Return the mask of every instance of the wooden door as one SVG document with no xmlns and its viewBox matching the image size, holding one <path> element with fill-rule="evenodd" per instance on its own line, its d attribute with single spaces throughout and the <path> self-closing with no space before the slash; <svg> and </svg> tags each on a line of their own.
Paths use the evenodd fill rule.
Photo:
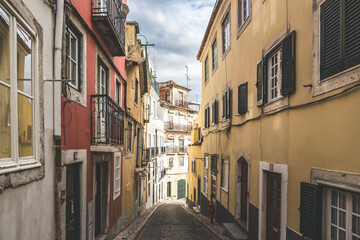
<svg viewBox="0 0 360 240">
<path fill-rule="evenodd" d="M 267 214 L 266 221 L 267 225 L 266 228 L 266 232 L 267 240 L 280 240 L 280 235 L 281 205 L 281 174 L 271 172 L 267 172 Z"/>
<path fill-rule="evenodd" d="M 76 239 L 80 239 L 80 187 L 79 174 L 80 176 L 79 169 L 79 164 L 70 164 L 72 165 L 67 165 L 66 170 L 66 228 L 66 239 L 69 240 Z"/>
<path fill-rule="evenodd" d="M 240 192 L 241 196 L 240 197 L 240 218 L 243 222 L 247 222 L 247 218 L 248 198 L 248 165 L 246 160 L 244 158 L 241 162 L 241 171 L 240 182 L 241 180 Z"/>
<path fill-rule="evenodd" d="M 178 181 L 178 186 L 176 187 L 178 187 L 177 191 L 178 189 L 177 193 L 178 197 L 177 195 L 177 199 L 180 199 L 185 198 L 185 189 L 186 181 L 183 179 L 182 179 Z"/>
<path fill-rule="evenodd" d="M 200 202 L 201 196 L 200 198 L 201 194 L 201 180 L 202 179 L 198 178 L 198 182 L 197 187 L 198 188 L 197 191 L 197 205 L 200 206 Z"/>
<path fill-rule="evenodd" d="M 171 195 L 171 182 L 167 182 L 167 197 L 170 197 Z"/>
</svg>

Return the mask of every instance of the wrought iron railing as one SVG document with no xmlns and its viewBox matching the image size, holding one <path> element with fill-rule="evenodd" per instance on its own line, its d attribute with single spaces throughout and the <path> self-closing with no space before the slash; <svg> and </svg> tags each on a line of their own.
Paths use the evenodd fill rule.
<svg viewBox="0 0 360 240">
<path fill-rule="evenodd" d="M 91 143 L 93 144 L 122 145 L 124 144 L 124 112 L 116 102 L 107 95 L 91 95 Z"/>
<path fill-rule="evenodd" d="M 166 153 L 169 154 L 173 154 L 178 153 L 182 154 L 187 153 L 188 149 L 188 147 L 186 146 L 167 146 L 166 149 Z"/>
<path fill-rule="evenodd" d="M 96 17 L 100 17 L 107 16 L 110 21 L 111 22 L 116 33 L 119 38 L 122 45 L 125 46 L 125 25 L 121 15 L 121 10 L 122 4 L 123 4 L 121 0 L 92 0 L 92 16 Z"/>
<path fill-rule="evenodd" d="M 189 104 L 190 103 L 182 100 L 177 99 L 179 100 L 175 100 L 175 105 L 174 103 L 175 106 L 184 107 L 188 108 Z"/>
<path fill-rule="evenodd" d="M 180 131 L 184 131 L 188 132 L 192 130 L 192 124 L 191 122 L 185 123 L 175 123 L 172 121 L 167 121 L 169 122 L 165 122 L 164 125 L 165 130 Z"/>
</svg>

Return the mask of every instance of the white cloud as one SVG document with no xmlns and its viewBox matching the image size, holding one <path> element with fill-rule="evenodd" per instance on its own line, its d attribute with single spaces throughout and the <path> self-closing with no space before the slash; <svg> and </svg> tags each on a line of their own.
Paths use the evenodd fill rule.
<svg viewBox="0 0 360 240">
<path fill-rule="evenodd" d="M 127 4 L 129 5 L 130 11 L 127 20 L 136 20 L 139 24 L 140 30 L 140 34 L 144 34 L 150 43 L 155 43 L 155 48 L 149 47 L 149 53 L 154 62 L 158 81 L 162 81 L 173 80 L 182 85 L 186 86 L 186 70 L 185 65 L 189 66 L 189 77 L 191 80 L 188 87 L 192 89 L 190 93 L 190 100 L 195 101 L 196 95 L 198 95 L 198 101 L 201 101 L 201 79 L 202 71 L 201 64 L 196 58 L 204 34 L 215 2 L 215 0 L 189 0 L 185 1 L 165 0 L 128 0 Z"/>
</svg>

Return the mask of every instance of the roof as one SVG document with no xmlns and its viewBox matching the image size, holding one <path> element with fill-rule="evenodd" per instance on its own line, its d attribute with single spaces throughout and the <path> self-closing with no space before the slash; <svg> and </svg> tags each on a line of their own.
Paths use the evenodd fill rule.
<svg viewBox="0 0 360 240">
<path fill-rule="evenodd" d="M 175 86 L 182 89 L 187 91 L 191 91 L 192 90 L 188 88 L 180 85 L 173 81 L 174 80 L 168 80 L 170 81 L 162 82 L 158 82 L 158 84 L 160 89 L 166 87 L 171 87 Z"/>
<path fill-rule="evenodd" d="M 206 31 L 201 44 L 199 51 L 197 55 L 197 60 L 199 60 L 202 53 L 205 45 L 207 41 L 209 34 L 214 22 L 220 7 L 223 1 L 224 0 L 217 0 L 216 2 L 210 18 Z"/>
</svg>

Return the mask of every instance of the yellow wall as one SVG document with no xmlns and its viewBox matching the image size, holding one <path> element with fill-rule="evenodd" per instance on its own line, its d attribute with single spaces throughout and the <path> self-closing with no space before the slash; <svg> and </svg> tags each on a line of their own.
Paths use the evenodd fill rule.
<svg viewBox="0 0 360 240">
<path fill-rule="evenodd" d="M 217 199 L 234 215 L 235 214 L 236 162 L 242 152 L 247 154 L 250 160 L 249 182 L 250 203 L 259 208 L 259 161 L 279 163 L 288 165 L 287 209 L 287 226 L 299 233 L 300 181 L 310 182 L 310 172 L 313 167 L 347 172 L 360 173 L 360 166 L 357 161 L 360 151 L 358 144 L 358 137 L 360 133 L 358 122 L 360 111 L 358 104 L 360 97 L 358 90 L 326 102 L 297 109 L 288 109 L 271 116 L 265 116 L 261 107 L 257 107 L 256 90 L 256 67 L 263 55 L 263 49 L 277 37 L 284 28 L 289 27 L 288 32 L 296 30 L 296 90 L 289 98 L 289 106 L 295 106 L 318 100 L 344 90 L 342 88 L 314 97 L 310 88 L 303 87 L 303 85 L 312 84 L 313 16 L 312 1 L 288 1 L 284 0 L 270 1 L 252 1 L 251 22 L 237 38 L 237 1 L 224 1 L 215 20 L 207 41 L 200 57 L 203 67 L 202 92 L 202 102 L 198 117 L 204 138 L 200 153 L 197 145 L 190 148 L 190 161 L 196 156 L 203 158 L 205 153 L 218 154 Z M 232 113 L 229 131 L 225 131 L 226 123 L 221 123 L 222 103 L 221 99 L 222 91 L 228 83 L 232 91 Z M 219 116 L 220 122 L 216 128 L 204 129 L 204 106 L 211 103 L 216 95 L 219 102 Z M 223 56 L 222 51 L 221 22 L 229 6 L 231 19 L 231 43 L 229 52 Z M 237 114 L 237 107 L 238 86 L 248 81 L 248 113 L 241 115 Z M 229 193 L 220 190 L 221 172 L 221 156 L 230 156 L 230 170 Z M 218 56 L 218 68 L 213 72 L 211 62 L 211 46 L 216 35 L 217 40 Z M 209 57 L 209 81 L 204 84 L 204 63 L 207 56 Z M 196 184 L 191 172 L 191 164 L 189 164 L 189 188 Z M 234 126 L 245 122 L 250 121 L 241 126 Z M 252 119 L 260 116 L 256 121 Z M 229 207 L 227 200 L 229 196 Z"/>
</svg>

